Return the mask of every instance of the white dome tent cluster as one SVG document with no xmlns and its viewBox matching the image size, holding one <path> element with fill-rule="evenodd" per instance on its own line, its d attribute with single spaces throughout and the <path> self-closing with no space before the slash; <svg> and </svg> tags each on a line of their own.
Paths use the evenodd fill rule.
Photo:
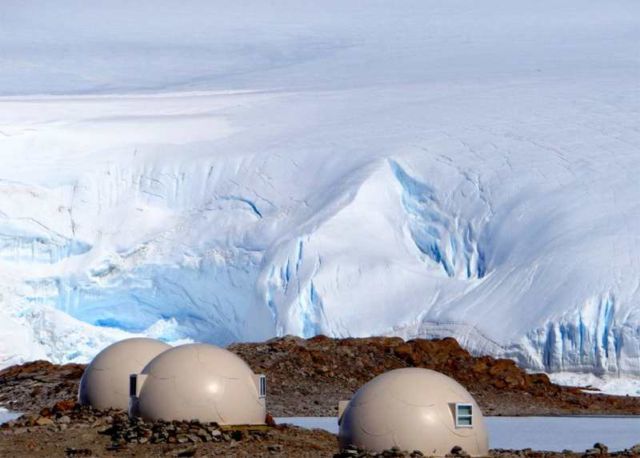
<svg viewBox="0 0 640 458">
<path fill-rule="evenodd" d="M 87 367 L 81 379 L 78 398 L 80 403 L 101 409 L 114 408 L 128 411 L 129 415 L 149 420 L 214 422 L 220 425 L 264 425 L 266 421 L 266 377 L 253 372 L 246 362 L 230 351 L 208 344 L 189 344 L 173 347 L 157 340 L 146 338 L 132 338 L 115 343 L 101 351 Z M 472 456 L 485 456 L 488 452 L 488 436 L 480 409 L 468 391 L 453 379 L 434 371 L 420 368 L 395 369 L 376 377 L 361 387 L 350 401 L 340 403 L 338 420 L 339 428 L 339 444 L 342 450 L 351 445 L 378 453 L 396 447 L 408 451 L 418 450 L 429 456 L 445 456 L 458 447 Z"/>
<path fill-rule="evenodd" d="M 240 358 L 227 350 L 209 344 L 190 344 L 173 347 L 153 339 L 143 338 L 133 338 L 118 342 L 102 350 L 86 369 L 80 382 L 79 403 L 102 409 L 111 408 L 128 410 L 129 414 L 151 420 L 196 420 L 224 425 L 249 425 L 264 424 L 266 417 L 266 378 L 262 375 L 255 375 L 247 364 Z"/>
</svg>

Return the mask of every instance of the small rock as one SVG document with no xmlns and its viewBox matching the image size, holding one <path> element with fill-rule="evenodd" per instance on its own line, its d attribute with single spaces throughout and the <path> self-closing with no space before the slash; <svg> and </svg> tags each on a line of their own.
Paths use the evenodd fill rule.
<svg viewBox="0 0 640 458">
<path fill-rule="evenodd" d="M 178 449 L 173 452 L 173 455 L 177 457 L 192 457 L 196 455 L 197 451 L 197 447 L 192 446 L 186 448 Z"/>
<path fill-rule="evenodd" d="M 41 426 L 48 426 L 53 424 L 55 422 L 51 419 L 46 417 L 39 417 L 35 422 L 36 425 Z"/>
<path fill-rule="evenodd" d="M 69 416 L 65 415 L 57 419 L 57 422 L 60 424 L 68 424 L 71 422 L 71 418 Z"/>
<path fill-rule="evenodd" d="M 277 453 L 282 451 L 283 450 L 283 446 L 280 444 L 271 444 L 273 445 L 269 445 L 267 448 L 270 453 Z"/>
<path fill-rule="evenodd" d="M 276 426 L 276 422 L 272 415 L 269 413 L 268 412 L 265 419 L 265 423 L 267 426 L 274 427 Z"/>
<path fill-rule="evenodd" d="M 126 450 L 127 446 L 126 443 L 113 442 L 107 449 L 109 451 L 113 451 Z"/>
<path fill-rule="evenodd" d="M 94 455 L 93 454 L 92 450 L 84 448 L 83 449 L 79 449 L 68 447 L 65 451 L 65 455 L 68 457 L 90 456 Z"/>
<path fill-rule="evenodd" d="M 76 407 L 77 403 L 76 401 L 72 399 L 67 399 L 69 400 L 65 400 L 59 401 L 54 405 L 52 410 L 55 412 L 68 412 L 72 410 Z"/>
<path fill-rule="evenodd" d="M 607 454 L 608 452 L 608 448 L 605 444 L 598 442 L 594 444 L 593 448 L 596 449 L 600 450 L 601 454 Z"/>
<path fill-rule="evenodd" d="M 176 437 L 177 443 L 181 444 L 189 442 L 189 438 L 187 435 L 181 434 Z"/>
<path fill-rule="evenodd" d="M 458 446 L 454 446 L 451 450 L 451 452 L 450 453 L 455 456 L 462 457 L 468 457 L 470 456 L 462 447 Z"/>
<path fill-rule="evenodd" d="M 203 442 L 208 442 L 212 440 L 212 436 L 203 428 L 200 428 L 196 433 L 197 437 Z"/>
<path fill-rule="evenodd" d="M 40 417 L 37 415 L 30 415 L 26 416 L 25 414 L 23 424 L 26 426 L 32 426 L 36 425 L 36 420 Z"/>
<path fill-rule="evenodd" d="M 187 435 L 188 439 L 193 443 L 197 443 L 201 442 L 200 438 L 195 434 L 191 433 Z"/>
</svg>

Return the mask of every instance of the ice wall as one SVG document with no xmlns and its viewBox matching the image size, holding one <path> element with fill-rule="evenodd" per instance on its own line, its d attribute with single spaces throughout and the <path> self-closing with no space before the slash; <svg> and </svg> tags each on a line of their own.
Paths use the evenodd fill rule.
<svg viewBox="0 0 640 458">
<path fill-rule="evenodd" d="M 91 6 L 70 2 L 8 2 L 0 20 L 0 366 L 41 357 L 59 361 L 84 361 L 109 342 L 128 335 L 149 334 L 168 341 L 201 340 L 223 344 L 287 334 L 349 336 L 380 334 L 432 337 L 453 335 L 472 351 L 510 357 L 533 370 L 640 376 L 640 259 L 638 252 L 640 146 L 637 44 L 638 2 L 512 2 L 507 0 L 387 3 L 330 2 L 323 4 L 284 1 L 261 5 L 239 2 L 224 8 L 214 2 L 116 2 Z"/>
</svg>

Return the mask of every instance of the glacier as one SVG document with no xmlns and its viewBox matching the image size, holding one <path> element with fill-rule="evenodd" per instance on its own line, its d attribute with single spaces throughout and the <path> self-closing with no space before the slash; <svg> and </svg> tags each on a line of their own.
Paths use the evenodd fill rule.
<svg viewBox="0 0 640 458">
<path fill-rule="evenodd" d="M 290 334 L 335 336 L 398 335 L 406 338 L 454 336 L 470 351 L 515 359 L 523 367 L 575 380 L 571 374 L 640 378 L 640 114 L 640 4 L 631 0 L 454 1 L 360 2 L 242 2 L 112 1 L 99 4 L 8 0 L 0 13 L 0 367 L 40 357 L 56 361 L 85 361 L 106 344 L 126 336 L 149 335 L 171 342 L 202 341 L 224 344 Z"/>
</svg>

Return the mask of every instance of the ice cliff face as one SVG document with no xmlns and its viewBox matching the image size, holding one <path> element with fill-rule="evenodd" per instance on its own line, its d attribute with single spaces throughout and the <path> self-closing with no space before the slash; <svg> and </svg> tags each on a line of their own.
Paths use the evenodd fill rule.
<svg viewBox="0 0 640 458">
<path fill-rule="evenodd" d="M 284 2 L 269 6 L 239 4 L 223 9 L 208 1 L 184 7 L 168 2 L 139 3 L 135 8 L 114 1 L 96 11 L 67 1 L 57 6 L 13 4 L 0 17 L 0 318 L 0 365 L 41 357 L 58 361 L 85 360 L 107 343 L 128 335 L 147 334 L 172 342 L 193 339 L 223 344 L 287 334 L 349 336 L 392 334 L 407 337 L 452 335 L 473 351 L 511 357 L 534 370 L 640 375 L 639 184 L 640 167 L 638 9 L 636 2 L 561 4 L 491 0 L 487 2 L 419 2 L 398 7 L 374 3 L 367 7 L 341 2 L 323 7 Z"/>
</svg>

